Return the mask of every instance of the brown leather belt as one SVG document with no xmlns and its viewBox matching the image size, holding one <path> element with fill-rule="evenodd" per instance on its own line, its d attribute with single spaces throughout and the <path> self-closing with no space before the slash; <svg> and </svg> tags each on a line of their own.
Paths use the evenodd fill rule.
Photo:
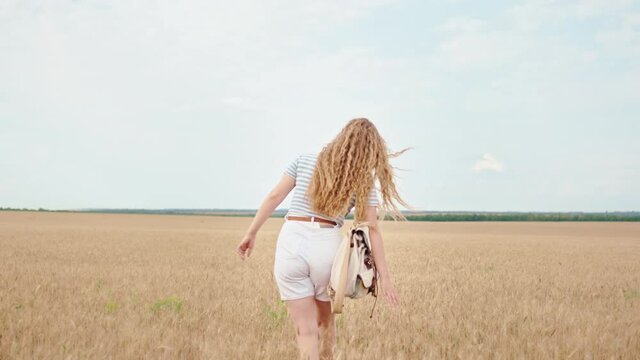
<svg viewBox="0 0 640 360">
<path fill-rule="evenodd" d="M 285 219 L 290 220 L 291 220 L 312 222 L 313 221 L 322 223 L 326 223 L 334 225 L 338 225 L 337 224 L 336 222 L 325 219 L 318 217 L 298 216 L 286 216 Z"/>
</svg>

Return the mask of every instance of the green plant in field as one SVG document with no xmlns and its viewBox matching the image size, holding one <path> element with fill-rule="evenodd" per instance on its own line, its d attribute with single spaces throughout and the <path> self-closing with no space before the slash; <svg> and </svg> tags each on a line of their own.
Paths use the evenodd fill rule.
<svg viewBox="0 0 640 360">
<path fill-rule="evenodd" d="M 624 290 L 623 293 L 625 299 L 640 298 L 640 290 L 638 289 L 630 289 L 628 290 Z"/>
<path fill-rule="evenodd" d="M 271 307 L 271 306 L 267 307 L 267 315 L 274 323 L 278 324 L 282 324 L 286 318 L 288 314 L 285 302 L 283 300 L 279 300 L 275 306 Z"/>
<path fill-rule="evenodd" d="M 150 308 L 153 313 L 156 313 L 161 310 L 164 309 L 172 310 L 177 313 L 181 311 L 183 304 L 183 300 L 180 299 L 174 296 L 170 296 L 163 299 L 157 300 Z"/>
<path fill-rule="evenodd" d="M 102 290 L 100 289 L 104 286 L 105 282 L 104 279 L 98 279 L 96 283 L 96 290 Z"/>
<path fill-rule="evenodd" d="M 107 301 L 105 305 L 105 310 L 108 314 L 112 314 L 113 313 L 117 310 L 118 306 L 118 304 L 115 299 L 111 299 Z"/>
</svg>

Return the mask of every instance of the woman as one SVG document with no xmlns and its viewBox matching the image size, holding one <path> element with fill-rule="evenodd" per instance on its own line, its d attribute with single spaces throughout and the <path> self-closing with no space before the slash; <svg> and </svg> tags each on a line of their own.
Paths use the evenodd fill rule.
<svg viewBox="0 0 640 360">
<path fill-rule="evenodd" d="M 372 122 L 364 118 L 357 118 L 348 122 L 338 135 L 317 154 L 302 154 L 292 161 L 286 169 L 281 180 L 262 203 L 246 234 L 237 248 L 237 253 L 243 260 L 251 254 L 254 246 L 257 232 L 274 210 L 295 187 L 293 199 L 278 237 L 273 272 L 281 298 L 285 302 L 296 329 L 296 339 L 301 355 L 312 359 L 331 358 L 335 341 L 335 324 L 327 291 L 333 258 L 343 237 L 340 231 L 346 216 L 355 205 L 355 220 L 370 222 L 369 232 L 374 260 L 380 277 L 380 292 L 393 307 L 399 305 L 399 298 L 393 286 L 384 255 L 381 233 L 377 221 L 377 210 L 378 202 L 374 185 L 377 177 L 382 195 L 381 219 L 389 209 L 393 218 L 406 220 L 392 200 L 410 208 L 400 197 L 394 183 L 392 168 L 387 160 L 406 151 L 388 154 L 385 142 Z"/>
</svg>

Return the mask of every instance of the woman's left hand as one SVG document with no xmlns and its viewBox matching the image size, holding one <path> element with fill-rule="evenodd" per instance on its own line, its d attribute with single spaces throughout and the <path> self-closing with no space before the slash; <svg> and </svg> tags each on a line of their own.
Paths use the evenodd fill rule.
<svg viewBox="0 0 640 360">
<path fill-rule="evenodd" d="M 388 303 L 394 306 L 398 306 L 400 303 L 399 297 L 391 282 L 389 278 L 381 278 L 380 284 L 381 286 L 380 290 L 382 294 L 385 298 Z"/>
</svg>

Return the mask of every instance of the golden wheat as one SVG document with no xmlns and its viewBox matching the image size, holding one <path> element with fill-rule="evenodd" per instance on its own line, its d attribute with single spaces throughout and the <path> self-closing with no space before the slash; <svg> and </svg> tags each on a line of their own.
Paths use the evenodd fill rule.
<svg viewBox="0 0 640 360">
<path fill-rule="evenodd" d="M 229 359 L 292 359 L 297 355 L 293 328 L 278 295 L 272 274 L 274 246 L 282 219 L 270 219 L 260 231 L 256 248 L 249 260 L 241 262 L 234 250 L 251 219 L 227 217 L 66 213 L 0 212 L 0 359 L 70 358 Z M 400 223 L 384 222 L 382 230 L 391 275 L 402 301 L 401 308 L 390 308 L 380 297 L 372 319 L 368 319 L 373 297 L 347 302 L 344 314 L 338 316 L 338 347 L 335 359 L 359 359 L 362 352 L 372 359 L 570 359 L 640 359 L 640 223 Z"/>
</svg>

